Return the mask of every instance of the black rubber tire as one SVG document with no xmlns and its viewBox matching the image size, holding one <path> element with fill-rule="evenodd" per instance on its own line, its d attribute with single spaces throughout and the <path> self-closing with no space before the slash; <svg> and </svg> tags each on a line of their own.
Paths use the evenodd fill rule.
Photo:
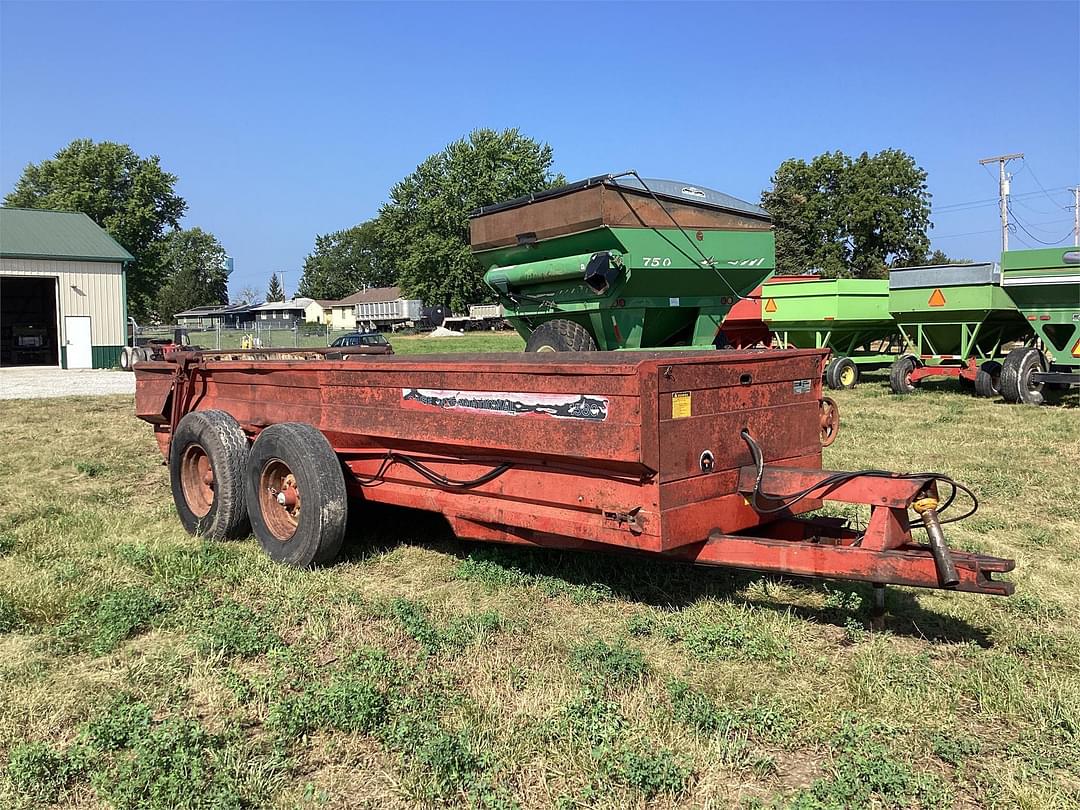
<svg viewBox="0 0 1080 810">
<path fill-rule="evenodd" d="M 530 334 L 526 344 L 525 351 L 530 352 L 552 351 L 557 352 L 576 352 L 597 351 L 597 345 L 594 339 L 587 329 L 575 322 L 563 319 L 555 319 L 543 323 Z"/>
<path fill-rule="evenodd" d="M 1039 350 L 1033 347 L 1020 347 L 1012 350 L 1006 358 L 1002 367 L 1000 389 L 1002 395 L 1007 402 L 1034 405 L 1043 404 L 1042 384 L 1032 384 L 1030 379 L 1032 372 L 1043 369 L 1043 359 Z"/>
<path fill-rule="evenodd" d="M 912 394 L 915 390 L 915 386 L 910 380 L 910 375 L 917 365 L 915 358 L 908 355 L 899 358 L 890 366 L 890 387 L 893 393 L 899 395 Z"/>
<path fill-rule="evenodd" d="M 224 411 L 208 410 L 187 413 L 180 421 L 170 443 L 169 465 L 171 490 L 178 515 L 186 531 L 212 539 L 234 539 L 248 536 L 250 532 L 244 494 L 244 482 L 249 450 L 249 440 L 234 418 Z M 213 499 L 208 512 L 199 516 L 188 503 L 181 479 L 182 459 L 190 446 L 199 446 L 208 458 L 213 474 Z"/>
<path fill-rule="evenodd" d="M 994 398 L 1000 396 L 1000 379 L 1002 371 L 1002 365 L 996 361 L 991 360 L 983 362 L 977 373 L 974 385 L 976 396 L 987 398 Z"/>
<path fill-rule="evenodd" d="M 119 365 L 122 370 L 127 371 L 131 371 L 132 359 L 131 354 L 132 350 L 129 346 L 122 347 L 119 359 Z"/>
<path fill-rule="evenodd" d="M 251 449 L 245 480 L 245 493 L 249 507 L 252 530 L 269 556 L 277 562 L 305 568 L 331 563 L 338 557 L 344 540 L 348 510 L 348 502 L 341 462 L 323 434 L 312 425 L 301 423 L 283 423 L 268 427 L 261 432 Z M 292 535 L 282 540 L 269 528 L 264 509 L 266 505 L 260 495 L 260 480 L 267 465 L 278 461 L 283 462 L 295 478 L 301 499 L 299 516 Z"/>
<path fill-rule="evenodd" d="M 848 357 L 833 357 L 827 365 L 825 373 L 825 382 L 830 389 L 837 390 L 845 390 L 854 388 L 858 381 L 859 375 L 858 366 Z M 848 368 L 850 376 L 849 381 L 846 385 L 843 378 Z"/>
</svg>

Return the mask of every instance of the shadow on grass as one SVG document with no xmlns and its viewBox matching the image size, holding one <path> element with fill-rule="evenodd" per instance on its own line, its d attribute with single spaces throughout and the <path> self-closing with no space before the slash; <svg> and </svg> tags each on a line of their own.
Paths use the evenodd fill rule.
<svg viewBox="0 0 1080 810">
<path fill-rule="evenodd" d="M 424 545 L 462 560 L 479 560 L 507 574 L 507 579 L 530 581 L 557 580 L 571 586 L 665 610 L 679 611 L 705 599 L 743 603 L 767 610 L 790 613 L 806 621 L 843 628 L 853 619 L 869 623 L 874 588 L 868 583 L 817 580 L 756 572 L 743 569 L 697 566 L 676 560 L 658 560 L 643 554 L 550 550 L 458 540 L 441 514 L 365 502 L 350 510 L 350 523 L 341 559 L 356 562 L 411 544 Z M 958 618 L 923 608 L 909 589 L 888 588 L 883 628 L 898 636 L 915 637 L 938 643 L 972 643 L 985 648 L 992 646 L 986 631 Z M 770 586 L 782 584 L 824 598 L 827 605 L 839 601 L 859 607 L 808 607 L 769 597 Z M 763 583 L 763 595 L 742 593 L 754 583 Z M 957 594 L 955 598 L 980 598 Z"/>
</svg>

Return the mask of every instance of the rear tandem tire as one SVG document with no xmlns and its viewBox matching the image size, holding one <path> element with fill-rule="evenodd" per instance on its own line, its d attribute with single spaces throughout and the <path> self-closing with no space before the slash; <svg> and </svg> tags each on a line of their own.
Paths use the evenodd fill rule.
<svg viewBox="0 0 1080 810">
<path fill-rule="evenodd" d="M 247 536 L 250 532 L 244 497 L 244 475 L 248 457 L 248 440 L 236 420 L 224 411 L 208 410 L 187 413 L 180 421 L 170 443 L 169 464 L 171 488 L 177 512 L 187 532 L 213 539 L 234 539 Z"/>
<path fill-rule="evenodd" d="M 248 502 L 253 532 L 268 555 L 277 562 L 308 568 L 333 562 L 339 555 L 344 539 L 348 509 L 347 495 L 341 463 L 325 436 L 312 425 L 300 423 L 282 423 L 265 428 L 257 438 L 250 452 L 245 480 L 245 494 Z"/>
<path fill-rule="evenodd" d="M 1001 394 L 1007 402 L 1039 405 L 1043 404 L 1042 383 L 1032 383 L 1031 376 L 1034 372 L 1043 369 L 1043 360 L 1040 351 L 1033 347 L 1020 347 L 1010 351 L 1003 364 L 1000 384 Z"/>
<path fill-rule="evenodd" d="M 907 355 L 895 360 L 890 368 L 890 387 L 893 393 L 899 395 L 906 395 L 915 392 L 915 384 L 910 381 L 911 374 L 915 369 L 917 364 L 914 357 Z"/>
<path fill-rule="evenodd" d="M 132 371 L 132 358 L 131 354 L 132 350 L 130 347 L 124 346 L 121 351 L 119 361 L 120 368 L 124 371 Z"/>
<path fill-rule="evenodd" d="M 1000 384 L 1002 369 L 1002 365 L 996 361 L 990 360 L 984 362 L 977 371 L 974 387 L 976 395 L 985 398 L 993 398 L 1001 395 Z"/>
<path fill-rule="evenodd" d="M 854 388 L 858 380 L 859 374 L 857 366 L 849 357 L 834 357 L 827 365 L 825 373 L 825 380 L 828 387 L 834 390 L 844 390 Z"/>
<path fill-rule="evenodd" d="M 543 323 L 530 334 L 525 347 L 526 352 L 572 352 L 597 351 L 597 345 L 591 334 L 582 326 L 575 322 L 563 319 L 555 319 Z"/>
</svg>

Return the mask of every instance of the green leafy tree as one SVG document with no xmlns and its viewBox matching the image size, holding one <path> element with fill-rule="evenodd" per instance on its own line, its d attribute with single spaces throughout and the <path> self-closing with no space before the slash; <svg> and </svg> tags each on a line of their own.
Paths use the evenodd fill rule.
<svg viewBox="0 0 1080 810">
<path fill-rule="evenodd" d="M 934 249 L 926 258 L 923 263 L 930 265 L 963 264 L 970 264 L 974 262 L 970 259 L 962 258 L 957 259 L 951 258 L 943 251 L 939 249 Z"/>
<path fill-rule="evenodd" d="M 390 286 L 393 282 L 389 268 L 380 261 L 377 223 L 372 220 L 356 226 L 324 235 L 316 235 L 314 251 L 305 259 L 302 277 L 298 287 L 300 295 L 318 299 L 342 299 L 366 287 Z"/>
<path fill-rule="evenodd" d="M 381 265 L 390 269 L 408 297 L 421 299 L 430 304 L 447 303 L 457 311 L 491 296 L 482 285 L 482 268 L 469 249 L 468 214 L 483 205 L 488 205 L 564 183 L 562 175 L 552 175 L 553 149 L 511 129 L 499 132 L 480 128 L 423 161 L 416 170 L 393 187 L 376 223 Z"/>
<path fill-rule="evenodd" d="M 808 163 L 794 158 L 783 162 L 772 178 L 773 188 L 763 193 L 762 204 L 772 215 L 776 233 L 777 267 L 779 273 L 801 273 L 818 268 L 826 277 L 883 277 L 890 266 L 919 263 L 929 250 L 930 202 L 925 171 L 917 165 L 912 157 L 899 150 L 884 150 L 873 156 L 864 153 L 854 159 L 840 152 L 820 154 Z"/>
<path fill-rule="evenodd" d="M 177 176 L 162 170 L 158 156 L 141 157 L 125 144 L 78 139 L 73 141 L 53 157 L 38 164 L 29 164 L 3 203 L 8 206 L 84 212 L 103 228 L 136 258 L 127 268 L 129 311 L 136 319 L 145 320 L 153 313 L 163 275 L 161 251 L 166 233 L 179 227 L 179 220 L 188 205 L 174 190 Z"/>
<path fill-rule="evenodd" d="M 285 300 L 283 287 L 277 274 L 273 273 L 268 286 L 266 298 L 267 303 L 272 302 L 280 302 Z"/>
<path fill-rule="evenodd" d="M 226 252 L 215 236 L 196 227 L 188 230 L 178 230 L 169 235 L 164 242 L 161 253 L 161 263 L 166 275 L 158 294 L 156 311 L 161 321 L 174 322 L 176 313 L 198 306 L 228 303 L 228 271 L 225 267 Z"/>
</svg>

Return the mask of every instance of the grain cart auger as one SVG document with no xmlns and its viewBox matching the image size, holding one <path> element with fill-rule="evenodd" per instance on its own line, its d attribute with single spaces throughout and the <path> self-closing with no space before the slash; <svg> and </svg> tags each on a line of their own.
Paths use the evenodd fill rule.
<svg viewBox="0 0 1080 810">
<path fill-rule="evenodd" d="M 836 404 L 821 394 L 825 350 L 432 355 L 419 357 L 365 354 L 338 359 L 319 352 L 261 357 L 242 353 L 178 353 L 170 360 L 136 365 L 136 414 L 151 424 L 169 467 L 173 497 L 186 529 L 214 538 L 253 532 L 273 559 L 303 567 L 331 562 L 343 543 L 347 511 L 377 502 L 441 513 L 459 538 L 549 548 L 639 552 L 659 558 L 796 575 L 1008 595 L 1014 586 L 992 575 L 1013 570 L 1013 561 L 948 549 L 941 528 L 954 517 L 955 497 L 970 491 L 939 473 L 898 474 L 880 470 L 837 472 L 822 470 L 822 448 L 838 435 Z M 870 505 L 869 520 L 853 527 L 845 519 L 809 516 L 826 501 Z M 915 541 L 914 532 L 926 529 L 926 542 Z"/>
</svg>

